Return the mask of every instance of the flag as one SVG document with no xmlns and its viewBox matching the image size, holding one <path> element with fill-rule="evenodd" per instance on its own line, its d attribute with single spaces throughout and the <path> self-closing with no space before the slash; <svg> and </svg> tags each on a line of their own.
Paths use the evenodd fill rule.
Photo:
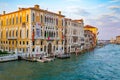
<svg viewBox="0 0 120 80">
<path fill-rule="evenodd" d="M 50 37 L 48 37 L 48 40 L 50 40 Z"/>
<path fill-rule="evenodd" d="M 64 35 L 62 35 L 62 39 L 64 39 Z"/>
<path fill-rule="evenodd" d="M 46 33 L 46 39 L 47 37 L 49 41 L 50 40 L 50 36 L 49 38 L 48 33 Z"/>
</svg>

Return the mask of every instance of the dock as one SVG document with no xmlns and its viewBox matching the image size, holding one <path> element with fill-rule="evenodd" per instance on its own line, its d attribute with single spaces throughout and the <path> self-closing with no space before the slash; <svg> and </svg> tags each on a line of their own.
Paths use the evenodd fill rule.
<svg viewBox="0 0 120 80">
<path fill-rule="evenodd" d="M 70 58 L 70 54 L 60 54 L 56 56 L 58 57 L 56 58 L 61 59 L 65 59 Z"/>
<path fill-rule="evenodd" d="M 16 60 L 18 60 L 18 56 L 15 54 L 11 54 L 6 56 L 1 56 L 0 58 L 0 62 L 6 62 Z"/>
<path fill-rule="evenodd" d="M 37 59 L 33 58 L 24 58 L 23 60 L 31 62 L 37 62 Z"/>
<path fill-rule="evenodd" d="M 39 62 L 43 62 L 44 63 L 48 62 L 53 61 L 56 59 L 54 58 L 44 57 L 46 58 L 38 59 L 36 60 Z"/>
</svg>

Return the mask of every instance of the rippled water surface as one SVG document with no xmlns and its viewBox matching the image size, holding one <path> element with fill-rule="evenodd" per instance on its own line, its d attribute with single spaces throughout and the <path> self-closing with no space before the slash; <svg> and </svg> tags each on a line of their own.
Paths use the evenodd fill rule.
<svg viewBox="0 0 120 80">
<path fill-rule="evenodd" d="M 86 53 L 80 55 L 76 57 L 75 55 L 72 55 L 70 59 L 61 60 L 57 59 L 53 62 L 45 63 L 35 62 L 19 61 L 15 61 L 3 63 L 0 63 L 0 80 L 120 80 L 120 45 L 108 45 L 102 48 L 96 49 L 93 51 Z"/>
</svg>

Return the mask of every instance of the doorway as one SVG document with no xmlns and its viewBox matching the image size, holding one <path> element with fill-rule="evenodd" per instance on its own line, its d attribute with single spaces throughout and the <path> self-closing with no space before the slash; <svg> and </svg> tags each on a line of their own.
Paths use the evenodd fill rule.
<svg viewBox="0 0 120 80">
<path fill-rule="evenodd" d="M 52 54 L 52 44 L 50 42 L 48 45 L 48 54 Z"/>
</svg>

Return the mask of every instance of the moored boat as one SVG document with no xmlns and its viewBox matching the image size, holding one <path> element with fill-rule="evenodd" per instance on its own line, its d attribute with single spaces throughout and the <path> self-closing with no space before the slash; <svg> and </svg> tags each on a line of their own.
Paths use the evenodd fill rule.
<svg viewBox="0 0 120 80">
<path fill-rule="evenodd" d="M 58 57 L 57 58 L 61 59 L 65 59 L 70 58 L 70 54 L 60 54 L 56 56 Z"/>
</svg>

